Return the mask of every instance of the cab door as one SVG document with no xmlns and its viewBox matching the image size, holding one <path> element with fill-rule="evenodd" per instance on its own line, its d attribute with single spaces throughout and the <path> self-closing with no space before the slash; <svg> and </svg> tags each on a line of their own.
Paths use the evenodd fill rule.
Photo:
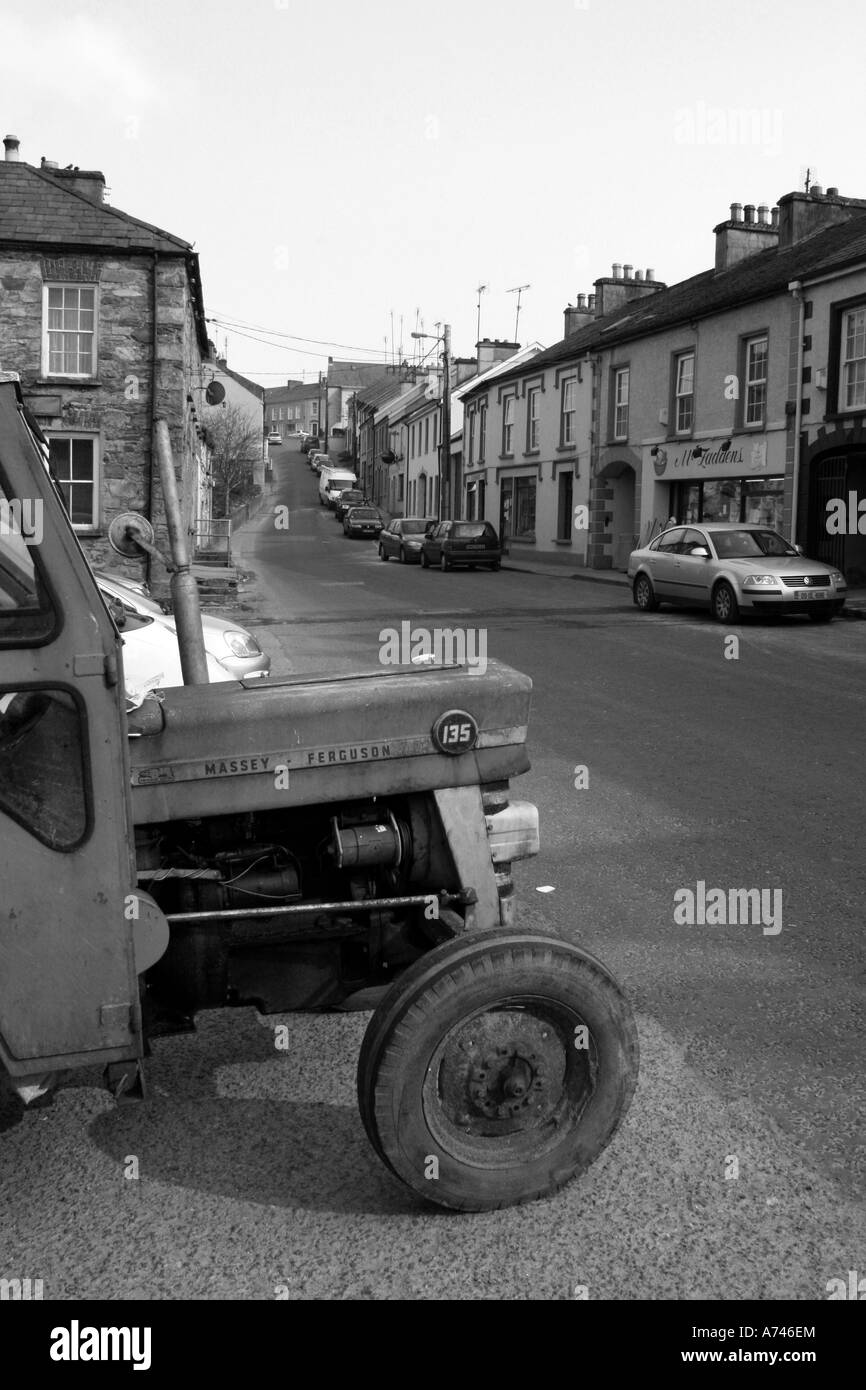
<svg viewBox="0 0 866 1390">
<path fill-rule="evenodd" d="M 0 373 L 0 865 L 0 1060 L 14 1077 L 25 1078 L 77 1065 L 125 1062 L 140 1056 L 141 1030 L 133 933 L 144 909 L 136 888 L 126 741 L 125 701 L 118 638 L 49 474 L 39 437 L 27 425 L 16 377 Z"/>
</svg>

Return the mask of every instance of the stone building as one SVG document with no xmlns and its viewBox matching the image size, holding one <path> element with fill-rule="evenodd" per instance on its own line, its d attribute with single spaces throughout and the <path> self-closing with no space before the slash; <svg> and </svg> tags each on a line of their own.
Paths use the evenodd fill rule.
<svg viewBox="0 0 866 1390">
<path fill-rule="evenodd" d="M 198 258 L 188 242 L 106 204 L 104 174 L 43 162 L 38 168 L 19 159 L 19 140 L 7 135 L 0 170 L 0 365 L 19 374 L 26 402 L 49 440 L 52 470 L 67 503 L 74 527 L 93 565 L 111 564 L 140 579 L 151 569 L 147 561 L 123 561 L 110 549 L 106 531 L 113 516 L 130 510 L 141 513 L 155 524 L 158 547 L 167 550 L 153 428 L 157 416 L 168 421 L 185 525 L 191 538 L 210 508 L 207 449 L 203 439 L 202 406 L 208 345 Z"/>
</svg>

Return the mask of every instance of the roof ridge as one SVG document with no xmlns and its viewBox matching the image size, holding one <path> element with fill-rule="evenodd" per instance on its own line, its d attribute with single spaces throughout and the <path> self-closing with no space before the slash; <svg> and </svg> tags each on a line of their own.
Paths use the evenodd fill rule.
<svg viewBox="0 0 866 1390">
<path fill-rule="evenodd" d="M 73 197 L 102 216 L 108 214 L 115 218 L 138 227 L 177 244 L 179 248 L 191 252 L 193 248 L 192 244 L 170 232 L 153 224 L 148 223 L 106 203 L 96 203 L 85 194 L 74 188 L 66 188 L 52 177 L 51 171 L 46 171 L 24 162 L 23 167 L 49 186 L 67 197 Z"/>
</svg>

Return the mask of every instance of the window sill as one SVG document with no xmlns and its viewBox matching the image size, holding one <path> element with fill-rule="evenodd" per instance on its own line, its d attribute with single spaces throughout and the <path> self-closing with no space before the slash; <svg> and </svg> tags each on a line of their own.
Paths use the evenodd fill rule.
<svg viewBox="0 0 866 1390">
<path fill-rule="evenodd" d="M 104 384 L 98 379 L 93 377 L 45 376 L 40 376 L 33 381 L 33 386 L 72 386 L 88 388 L 98 388 Z"/>
<path fill-rule="evenodd" d="M 863 422 L 866 418 L 866 406 L 846 411 L 827 411 L 823 417 L 824 421 L 833 422 L 858 421 Z"/>
<path fill-rule="evenodd" d="M 524 536 L 511 536 L 507 537 L 507 545 L 525 545 L 527 546 L 536 544 L 536 537 L 534 532 Z"/>
<path fill-rule="evenodd" d="M 515 457 L 513 453 L 501 453 L 498 457 L 499 461 L 512 461 Z"/>
<path fill-rule="evenodd" d="M 573 546 L 573 542 L 570 538 L 566 539 L 554 538 L 553 543 L 559 547 L 571 548 Z"/>
<path fill-rule="evenodd" d="M 568 444 L 564 445 L 556 446 L 554 452 L 561 454 L 569 454 L 576 456 L 578 452 L 576 444 Z"/>
<path fill-rule="evenodd" d="M 523 452 L 523 458 L 535 458 L 539 456 L 541 452 L 539 448 L 533 448 L 535 449 L 530 449 Z"/>
</svg>

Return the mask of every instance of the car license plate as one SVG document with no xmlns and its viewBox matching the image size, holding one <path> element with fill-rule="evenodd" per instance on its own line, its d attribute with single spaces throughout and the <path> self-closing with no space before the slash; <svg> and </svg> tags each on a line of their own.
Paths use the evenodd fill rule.
<svg viewBox="0 0 866 1390">
<path fill-rule="evenodd" d="M 468 550 L 480 550 L 485 548 L 483 542 L 468 542 L 465 547 Z"/>
<path fill-rule="evenodd" d="M 826 596 L 820 591 L 808 589 L 796 591 L 796 597 L 801 600 L 820 599 Z"/>
</svg>

